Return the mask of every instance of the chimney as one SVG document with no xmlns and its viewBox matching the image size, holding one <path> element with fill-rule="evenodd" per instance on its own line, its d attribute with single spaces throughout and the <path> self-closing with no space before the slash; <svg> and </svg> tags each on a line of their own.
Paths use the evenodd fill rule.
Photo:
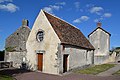
<svg viewBox="0 0 120 80">
<path fill-rule="evenodd" d="M 97 27 L 101 27 L 102 23 L 100 22 L 98 22 L 97 25 Z"/>
<path fill-rule="evenodd" d="M 29 26 L 29 21 L 27 19 L 23 19 L 22 22 L 22 26 Z"/>
</svg>

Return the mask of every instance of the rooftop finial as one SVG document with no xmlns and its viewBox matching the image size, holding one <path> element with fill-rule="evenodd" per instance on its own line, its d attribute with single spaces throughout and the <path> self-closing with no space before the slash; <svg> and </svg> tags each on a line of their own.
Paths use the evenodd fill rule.
<svg viewBox="0 0 120 80">
<path fill-rule="evenodd" d="M 29 21 L 27 19 L 23 19 L 22 22 L 22 26 L 29 26 Z"/>
<path fill-rule="evenodd" d="M 99 21 L 97 24 L 97 27 L 101 27 L 102 25 L 103 24 Z"/>
</svg>

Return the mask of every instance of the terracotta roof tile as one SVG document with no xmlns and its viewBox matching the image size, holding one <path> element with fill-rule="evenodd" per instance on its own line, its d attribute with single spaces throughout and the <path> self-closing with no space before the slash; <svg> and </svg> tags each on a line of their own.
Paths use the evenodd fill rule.
<svg viewBox="0 0 120 80">
<path fill-rule="evenodd" d="M 94 49 L 94 48 L 84 35 L 83 35 L 81 31 L 73 26 L 62 20 L 44 11 L 43 11 L 45 14 L 48 20 L 52 26 L 54 30 L 63 44 L 67 44 L 77 46 L 88 49 Z"/>
</svg>

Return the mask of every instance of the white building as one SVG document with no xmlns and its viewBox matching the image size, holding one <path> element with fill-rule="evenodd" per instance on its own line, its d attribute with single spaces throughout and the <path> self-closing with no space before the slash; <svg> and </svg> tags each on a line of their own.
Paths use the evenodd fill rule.
<svg viewBox="0 0 120 80">
<path fill-rule="evenodd" d="M 110 36 L 112 35 L 101 27 L 101 23 L 99 21 L 97 24 L 97 28 L 92 32 L 88 35 L 89 39 L 89 40 L 94 47 L 95 48 L 94 55 L 94 64 L 101 64 L 106 63 L 107 59 L 108 61 L 109 55 L 110 41 Z"/>
</svg>

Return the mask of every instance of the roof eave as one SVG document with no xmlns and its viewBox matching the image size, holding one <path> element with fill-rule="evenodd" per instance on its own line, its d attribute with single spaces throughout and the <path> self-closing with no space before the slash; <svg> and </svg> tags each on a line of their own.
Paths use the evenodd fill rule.
<svg viewBox="0 0 120 80">
<path fill-rule="evenodd" d="M 97 27 L 96 29 L 91 32 L 88 36 L 88 39 L 90 35 L 98 29 L 100 29 L 107 33 L 111 36 L 111 34 L 102 28 L 101 27 Z"/>
<path fill-rule="evenodd" d="M 93 48 L 91 48 L 82 47 L 80 46 L 71 44 L 64 42 L 62 42 L 61 45 L 69 45 L 79 48 L 90 50 L 95 50 L 94 46 Z"/>
</svg>

